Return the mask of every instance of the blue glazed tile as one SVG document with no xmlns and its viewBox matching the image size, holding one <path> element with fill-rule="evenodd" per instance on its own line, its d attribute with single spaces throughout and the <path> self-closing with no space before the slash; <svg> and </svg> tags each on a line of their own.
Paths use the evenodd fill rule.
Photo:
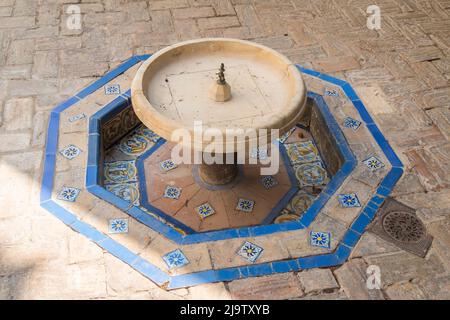
<svg viewBox="0 0 450 320">
<path fill-rule="evenodd" d="M 41 203 L 50 199 L 51 199 L 52 192 L 54 179 L 54 173 L 56 158 L 54 154 L 46 154 L 45 157 L 42 181 L 41 185 L 40 200 Z"/>
<path fill-rule="evenodd" d="M 128 224 L 128 219 L 110 219 L 108 225 L 108 232 L 111 234 L 117 234 L 128 233 L 129 223 Z"/>
<path fill-rule="evenodd" d="M 357 207 L 361 207 L 361 205 L 357 196 L 355 193 L 350 193 L 352 194 L 341 194 L 337 195 L 339 202 L 343 208 L 350 208 Z"/>
<path fill-rule="evenodd" d="M 375 123 L 374 122 L 372 118 L 361 101 L 359 100 L 354 100 L 352 101 L 355 107 L 358 111 L 361 118 L 366 124 L 366 125 L 371 124 Z"/>
<path fill-rule="evenodd" d="M 70 160 L 71 160 L 77 157 L 81 152 L 81 150 L 76 146 L 72 144 L 71 144 L 60 150 L 60 154 L 64 157 Z"/>
<path fill-rule="evenodd" d="M 177 166 L 172 159 L 168 159 L 161 162 L 160 163 L 160 167 L 162 171 L 166 172 L 174 169 L 178 167 Z"/>
<path fill-rule="evenodd" d="M 346 117 L 343 122 L 343 127 L 351 129 L 356 132 L 359 128 L 361 124 L 361 122 L 355 119 L 350 117 Z"/>
<path fill-rule="evenodd" d="M 349 83 L 346 83 L 342 86 L 341 86 L 348 98 L 353 101 L 358 100 L 360 100 L 358 96 Z"/>
<path fill-rule="evenodd" d="M 356 245 L 359 240 L 361 235 L 351 230 L 347 230 L 341 242 L 347 246 L 352 248 Z"/>
<path fill-rule="evenodd" d="M 245 212 L 249 213 L 253 211 L 254 203 L 254 201 L 252 200 L 244 199 L 240 198 L 239 200 L 238 198 L 238 202 L 236 206 L 236 210 Z"/>
<path fill-rule="evenodd" d="M 77 188 L 63 186 L 57 197 L 58 199 L 70 202 L 75 202 L 81 190 Z"/>
<path fill-rule="evenodd" d="M 54 112 L 51 112 L 47 131 L 46 146 L 46 154 L 56 154 L 57 152 L 58 144 L 59 118 L 59 114 Z"/>
<path fill-rule="evenodd" d="M 341 244 L 342 245 L 339 245 L 335 252 L 335 255 L 338 261 L 336 262 L 339 264 L 340 264 L 346 261 L 350 255 L 352 250 L 352 249 Z"/>
<path fill-rule="evenodd" d="M 72 97 L 71 97 L 67 100 L 59 105 L 55 108 L 54 108 L 52 112 L 58 113 L 58 114 L 62 112 L 76 103 L 80 100 L 78 97 L 74 96 Z"/>
<path fill-rule="evenodd" d="M 103 240 L 95 242 L 98 244 L 98 245 L 111 254 L 116 257 L 128 264 L 134 267 L 134 264 L 139 257 L 128 249 L 120 244 L 109 237 L 105 237 Z"/>
<path fill-rule="evenodd" d="M 97 185 L 99 182 L 99 173 L 98 166 L 94 165 L 95 166 L 87 166 L 86 173 L 86 187 L 88 188 L 91 186 Z"/>
<path fill-rule="evenodd" d="M 88 140 L 88 166 L 98 165 L 102 162 L 100 158 L 100 154 L 101 138 L 99 134 L 90 134 Z"/>
<path fill-rule="evenodd" d="M 324 92 L 325 95 L 328 96 L 337 97 L 339 96 L 339 92 L 337 90 L 333 89 L 325 89 Z"/>
<path fill-rule="evenodd" d="M 135 259 L 134 260 L 130 265 L 136 270 L 152 280 L 153 281 L 160 286 L 166 283 L 170 280 L 170 277 L 165 273 L 157 267 L 138 256 L 137 255 Z"/>
<path fill-rule="evenodd" d="M 227 269 L 223 269 L 217 270 L 216 276 L 217 274 L 217 281 L 230 281 L 234 280 L 239 279 L 241 275 L 239 271 L 239 268 L 225 268 Z"/>
<path fill-rule="evenodd" d="M 365 230 L 365 229 L 371 221 L 371 219 L 365 215 L 364 214 L 360 214 L 356 220 L 353 223 L 350 228 L 354 231 L 360 234 L 362 234 Z"/>
<path fill-rule="evenodd" d="M 196 213 L 200 216 L 201 219 L 203 219 L 212 215 L 216 212 L 215 211 L 212 206 L 208 203 L 205 203 L 195 208 Z"/>
<path fill-rule="evenodd" d="M 331 234 L 328 232 L 314 231 L 310 231 L 310 242 L 311 246 L 313 246 L 325 248 L 330 249 L 331 243 Z"/>
<path fill-rule="evenodd" d="M 167 265 L 169 269 L 173 269 L 180 268 L 190 263 L 189 262 L 189 261 L 180 249 L 177 249 L 171 252 L 170 252 L 163 256 L 163 259 Z"/>
<path fill-rule="evenodd" d="M 90 118 L 89 125 L 89 134 L 100 134 L 101 118 L 94 116 Z"/>
<path fill-rule="evenodd" d="M 269 176 L 264 176 L 261 178 L 261 182 L 265 189 L 270 189 L 278 185 L 278 181 L 277 180 L 274 176 L 268 175 Z"/>
<path fill-rule="evenodd" d="M 178 200 L 181 194 L 182 189 L 177 187 L 171 186 L 166 186 L 164 193 L 164 198 L 175 199 L 173 200 Z"/>
<path fill-rule="evenodd" d="M 392 191 L 393 188 L 403 174 L 403 170 L 404 169 L 395 167 L 391 169 L 387 176 L 383 179 L 381 183 L 381 187 L 383 187 Z"/>
<path fill-rule="evenodd" d="M 265 264 L 252 265 L 246 266 L 248 271 L 249 276 L 254 277 L 268 275 L 273 273 L 273 269 L 272 268 L 271 263 L 263 263 Z"/>
<path fill-rule="evenodd" d="M 67 225 L 71 226 L 70 225 L 77 221 L 76 217 L 72 214 L 51 200 L 41 203 L 42 207 L 50 212 L 57 218 Z"/>
<path fill-rule="evenodd" d="M 86 115 L 83 113 L 79 113 L 81 114 L 77 114 L 72 116 L 68 118 L 68 121 L 72 123 L 86 118 Z"/>
<path fill-rule="evenodd" d="M 381 148 L 393 167 L 403 167 L 402 163 L 393 150 L 379 129 L 375 124 L 368 124 L 367 127 Z"/>
<path fill-rule="evenodd" d="M 381 169 L 385 167 L 384 163 L 379 159 L 375 156 L 372 156 L 368 158 L 362 161 L 367 167 L 368 169 L 372 171 L 376 171 Z"/>
<path fill-rule="evenodd" d="M 126 211 L 130 206 L 129 202 L 125 201 L 122 199 L 118 197 L 111 192 L 108 191 L 104 188 L 98 185 L 93 185 L 89 187 L 89 192 L 106 201 L 107 202 L 112 204 L 117 207 L 122 211 Z"/>
<path fill-rule="evenodd" d="M 82 234 L 91 240 L 95 242 L 104 241 L 106 237 L 107 236 L 100 232 L 90 225 L 86 223 L 79 220 L 76 220 L 75 222 L 71 224 L 71 228 L 78 232 Z"/>
<path fill-rule="evenodd" d="M 168 285 L 168 289 L 174 289 L 183 288 L 187 287 L 194 286 L 206 283 L 214 282 L 218 281 L 217 275 L 217 271 L 213 270 L 209 270 L 207 271 L 203 271 L 194 273 L 179 275 L 171 277 L 170 281 Z"/>
<path fill-rule="evenodd" d="M 258 259 L 261 254 L 263 250 L 263 248 L 259 246 L 248 241 L 245 241 L 244 243 L 237 252 L 237 256 L 238 255 L 242 257 L 248 261 L 253 263 L 254 262 Z"/>
<path fill-rule="evenodd" d="M 121 92 L 120 85 L 118 84 L 108 84 L 104 86 L 104 91 L 105 95 L 119 95 Z"/>
</svg>

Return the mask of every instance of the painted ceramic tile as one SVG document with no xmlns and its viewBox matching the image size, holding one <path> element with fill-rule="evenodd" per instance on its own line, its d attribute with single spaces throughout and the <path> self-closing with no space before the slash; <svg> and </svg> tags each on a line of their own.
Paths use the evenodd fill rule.
<svg viewBox="0 0 450 320">
<path fill-rule="evenodd" d="M 72 123 L 73 122 L 75 122 L 82 119 L 86 118 L 86 115 L 84 113 L 80 113 L 82 114 L 79 114 L 72 116 L 68 118 L 68 121 Z"/>
<path fill-rule="evenodd" d="M 159 136 L 151 130 L 142 125 L 138 128 L 136 129 L 136 133 L 142 136 L 143 136 L 150 141 L 154 143 L 156 143 L 160 138 L 160 136 Z"/>
<path fill-rule="evenodd" d="M 346 117 L 343 123 L 344 127 L 352 129 L 353 131 L 357 131 L 361 124 L 361 122 L 357 120 L 350 117 Z"/>
<path fill-rule="evenodd" d="M 128 233 L 128 229 L 129 225 L 128 223 L 128 219 L 113 219 L 109 220 L 108 232 L 112 234 L 115 234 Z"/>
<path fill-rule="evenodd" d="M 195 208 L 195 210 L 199 216 L 203 219 L 214 214 L 215 212 L 215 211 L 212 206 L 208 203 L 205 203 Z"/>
<path fill-rule="evenodd" d="M 372 156 L 363 161 L 363 162 L 371 171 L 375 171 L 380 169 L 384 167 L 384 163 L 381 160 L 374 156 Z"/>
<path fill-rule="evenodd" d="M 73 159 L 78 156 L 81 152 L 81 150 L 77 147 L 74 145 L 71 144 L 64 148 L 65 149 L 60 150 L 61 155 L 70 160 Z"/>
<path fill-rule="evenodd" d="M 104 173 L 105 177 L 104 184 L 119 184 L 124 183 L 133 182 L 137 181 L 137 171 L 134 160 L 129 161 L 121 161 L 109 162 L 104 164 Z"/>
<path fill-rule="evenodd" d="M 134 134 L 122 139 L 119 145 L 119 150 L 128 155 L 135 155 L 143 153 L 146 149 L 148 145 L 148 140 L 146 139 L 142 136 L 137 134 Z"/>
<path fill-rule="evenodd" d="M 300 190 L 291 200 L 287 207 L 285 208 L 291 213 L 293 213 L 299 215 L 301 214 L 309 208 L 315 199 L 316 198 L 312 195 L 308 193 L 303 190 Z"/>
<path fill-rule="evenodd" d="M 138 184 L 136 183 L 123 183 L 125 184 L 105 185 L 106 189 L 122 199 L 129 202 L 135 206 L 139 206 L 139 200 L 140 196 Z"/>
<path fill-rule="evenodd" d="M 117 95 L 121 93 L 120 86 L 119 84 L 114 84 L 110 85 L 105 85 L 105 94 L 108 95 Z"/>
<path fill-rule="evenodd" d="M 338 97 L 339 95 L 338 91 L 335 89 L 325 89 L 325 91 L 324 91 L 326 96 L 331 96 Z"/>
<path fill-rule="evenodd" d="M 292 163 L 293 164 L 297 164 L 310 162 L 319 161 L 320 159 L 317 147 L 316 147 L 312 141 L 305 141 L 303 142 L 298 142 L 289 144 L 285 144 L 287 151 L 289 157 Z"/>
<path fill-rule="evenodd" d="M 240 211 L 247 212 L 252 212 L 254 205 L 254 201 L 246 199 L 239 198 L 236 209 Z"/>
<path fill-rule="evenodd" d="M 163 256 L 163 259 L 167 265 L 169 269 L 174 269 L 182 267 L 190 263 L 189 262 L 189 261 L 180 249 L 177 249 L 171 252 L 170 252 Z"/>
<path fill-rule="evenodd" d="M 253 263 L 254 262 L 258 259 L 261 254 L 263 250 L 263 248 L 252 243 L 247 241 L 244 242 L 244 243 L 238 251 L 237 254 L 242 257 L 248 261 Z"/>
<path fill-rule="evenodd" d="M 331 234 L 327 232 L 321 232 L 311 231 L 310 234 L 310 244 L 313 246 L 325 248 L 330 249 L 331 245 Z"/>
<path fill-rule="evenodd" d="M 277 179 L 273 176 L 269 175 L 270 176 L 263 176 L 261 179 L 262 184 L 266 189 L 270 189 L 278 185 L 278 183 Z"/>
<path fill-rule="evenodd" d="M 354 194 L 340 194 L 338 195 L 338 199 L 343 208 L 359 207 L 361 206 L 358 198 L 356 194 L 352 193 Z"/>
<path fill-rule="evenodd" d="M 317 162 L 306 163 L 299 165 L 294 166 L 295 175 L 301 186 L 319 186 L 327 183 L 328 179 L 327 173 L 323 166 L 321 162 L 317 161 Z"/>
<path fill-rule="evenodd" d="M 165 172 L 175 169 L 177 166 L 172 159 L 168 159 L 161 162 L 160 161 L 160 166 L 161 170 Z"/>
<path fill-rule="evenodd" d="M 71 202 L 74 202 L 78 196 L 81 190 L 76 188 L 71 187 L 67 187 L 63 186 L 57 197 L 58 199 Z"/>
<path fill-rule="evenodd" d="M 175 200 L 179 199 L 179 198 L 181 194 L 182 189 L 177 187 L 171 186 L 167 186 L 164 192 L 164 197 L 166 198 L 175 199 Z"/>
</svg>

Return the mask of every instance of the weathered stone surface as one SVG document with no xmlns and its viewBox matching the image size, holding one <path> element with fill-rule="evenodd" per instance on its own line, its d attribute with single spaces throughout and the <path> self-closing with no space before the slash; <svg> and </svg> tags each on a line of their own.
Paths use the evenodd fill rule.
<svg viewBox="0 0 450 320">
<path fill-rule="evenodd" d="M 419 287 L 418 285 L 410 282 L 406 282 L 402 283 L 397 283 L 385 289 L 386 294 L 390 300 L 421 300 L 426 299 L 425 295 Z"/>
<path fill-rule="evenodd" d="M 298 274 L 301 284 L 304 289 L 305 293 L 308 294 L 312 292 L 321 291 L 339 288 L 339 286 L 336 281 L 334 277 L 332 272 L 328 269 L 313 269 L 311 270 L 306 270 Z"/>
<path fill-rule="evenodd" d="M 342 266 L 337 269 L 334 273 L 341 287 L 349 298 L 349 299 L 360 300 L 380 300 L 384 299 L 383 295 L 380 290 L 376 289 L 367 289 L 367 275 L 366 271 L 368 266 L 363 260 L 359 259 L 353 259 L 346 263 Z"/>
<path fill-rule="evenodd" d="M 27 129 L 31 127 L 33 118 L 34 108 L 34 102 L 33 98 L 20 98 L 18 99 L 10 99 L 5 103 L 4 114 L 5 128 L 8 130 L 14 130 Z"/>
<path fill-rule="evenodd" d="M 298 279 L 294 274 L 288 273 L 286 274 L 280 274 L 232 281 L 228 285 L 232 298 L 238 300 L 240 299 L 271 300 L 285 299 L 303 296 L 303 293 L 299 285 Z"/>
</svg>

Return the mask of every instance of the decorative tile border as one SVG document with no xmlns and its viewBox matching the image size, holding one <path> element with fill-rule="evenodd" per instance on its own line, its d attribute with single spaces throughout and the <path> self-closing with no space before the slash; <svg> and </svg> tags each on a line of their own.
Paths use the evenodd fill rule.
<svg viewBox="0 0 450 320">
<path fill-rule="evenodd" d="M 145 260 L 111 238 L 97 230 L 88 224 L 77 219 L 75 215 L 52 200 L 52 191 L 54 187 L 54 182 L 60 113 L 108 83 L 115 78 L 140 61 L 146 60 L 149 55 L 133 57 L 92 84 L 56 107 L 51 113 L 48 127 L 42 183 L 40 196 L 41 206 L 77 232 L 81 233 L 101 247 L 120 259 L 159 285 L 164 285 L 168 289 L 174 289 L 212 282 L 227 281 L 249 277 L 294 271 L 319 267 L 330 267 L 339 265 L 345 262 L 367 226 L 373 219 L 378 209 L 383 203 L 403 173 L 403 165 L 367 111 L 359 98 L 350 85 L 346 82 L 318 72 L 298 67 L 301 72 L 339 86 L 351 101 L 368 129 L 393 167 L 379 185 L 376 192 L 364 207 L 361 213 L 351 225 L 338 245 L 335 251 L 331 253 L 280 261 L 214 270 L 209 270 L 179 275 L 170 276 L 151 263 Z M 241 231 L 237 229 L 228 231 L 234 236 L 240 237 L 259 236 L 279 231 L 280 225 L 284 231 L 298 229 L 299 224 L 303 227 L 309 225 L 325 203 L 354 168 L 356 164 L 353 157 L 349 158 L 354 160 L 345 162 L 318 198 L 305 213 L 300 222 L 287 223 L 260 227 L 257 229 Z M 118 207 L 132 216 L 145 218 L 125 201 L 121 203 L 116 201 L 121 199 L 113 195 L 98 185 L 98 170 L 94 169 L 98 154 L 90 142 L 88 160 L 86 186 L 90 192 L 101 196 L 105 201 L 109 197 L 113 197 Z M 158 230 L 167 231 L 166 236 L 184 240 L 181 235 L 160 221 Z M 342 136 L 337 138 L 340 146 L 348 156 L 351 152 L 345 142 L 338 125 L 331 125 Z M 92 133 L 89 128 L 89 140 L 99 143 L 99 133 Z M 310 94 L 319 105 L 324 103 L 322 98 L 316 94 Z M 117 98 L 126 101 L 130 98 L 129 91 Z M 329 110 L 324 115 L 334 119 Z"/>
</svg>

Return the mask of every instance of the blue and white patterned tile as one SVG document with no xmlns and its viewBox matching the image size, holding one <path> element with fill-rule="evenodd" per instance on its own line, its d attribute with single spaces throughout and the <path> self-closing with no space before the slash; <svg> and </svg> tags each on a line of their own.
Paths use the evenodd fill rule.
<svg viewBox="0 0 450 320">
<path fill-rule="evenodd" d="M 128 219 L 110 219 L 109 221 L 108 228 L 108 232 L 111 234 L 119 234 L 128 233 L 129 225 Z"/>
<path fill-rule="evenodd" d="M 137 169 L 135 164 L 135 160 L 129 160 L 131 161 L 126 161 L 104 162 L 104 184 L 119 184 L 133 182 L 137 182 Z"/>
<path fill-rule="evenodd" d="M 331 234 L 328 232 L 315 231 L 311 231 L 310 234 L 310 242 L 311 246 L 313 246 L 325 248 L 330 249 L 331 245 Z"/>
<path fill-rule="evenodd" d="M 357 131 L 359 128 L 361 124 L 361 121 L 359 121 L 350 117 L 346 117 L 344 120 L 343 125 L 344 127 L 352 129 L 353 131 Z"/>
<path fill-rule="evenodd" d="M 81 152 L 81 150 L 76 146 L 71 144 L 66 147 L 60 150 L 60 154 L 66 158 L 70 160 L 71 160 L 77 157 Z"/>
<path fill-rule="evenodd" d="M 346 208 L 361 207 L 361 205 L 357 196 L 355 193 L 350 193 L 352 194 L 339 194 L 338 197 L 339 203 L 340 203 L 342 207 Z"/>
<path fill-rule="evenodd" d="M 242 257 L 248 261 L 253 263 L 254 262 L 258 259 L 263 251 L 263 248 L 257 245 L 247 241 L 244 242 L 244 243 L 237 252 L 237 256 L 238 255 Z"/>
<path fill-rule="evenodd" d="M 120 85 L 118 84 L 107 84 L 109 85 L 105 85 L 104 89 L 105 91 L 105 95 L 119 95 L 121 92 Z"/>
<path fill-rule="evenodd" d="M 274 176 L 270 175 L 266 176 L 264 176 L 261 178 L 261 182 L 265 189 L 270 189 L 278 185 L 278 181 Z"/>
<path fill-rule="evenodd" d="M 215 211 L 211 205 L 207 202 L 195 208 L 196 213 L 200 216 L 201 219 L 203 219 L 212 215 L 216 212 Z"/>
<path fill-rule="evenodd" d="M 163 256 L 163 259 L 167 265 L 169 269 L 173 269 L 180 268 L 190 263 L 189 262 L 189 261 L 180 249 L 177 249 L 171 252 L 170 252 Z"/>
<path fill-rule="evenodd" d="M 83 113 L 75 115 L 74 115 L 68 118 L 68 121 L 72 123 L 86 118 L 86 115 Z"/>
<path fill-rule="evenodd" d="M 57 198 L 61 200 L 72 202 L 74 202 L 78 196 L 81 190 L 77 188 L 63 186 L 58 195 Z"/>
<path fill-rule="evenodd" d="M 328 176 L 326 171 L 321 161 L 306 163 L 294 166 L 295 175 L 301 186 L 318 186 L 326 184 L 328 181 Z"/>
<path fill-rule="evenodd" d="M 121 140 L 118 147 L 120 151 L 127 155 L 135 156 L 140 154 L 144 152 L 147 148 L 148 144 L 148 140 L 143 137 L 143 136 L 137 134 L 133 134 L 121 139 Z"/>
<path fill-rule="evenodd" d="M 311 162 L 320 161 L 320 158 L 318 150 L 313 141 L 304 141 L 302 142 L 298 142 L 294 143 L 286 144 L 285 145 L 287 152 L 292 164 L 297 164 Z"/>
<path fill-rule="evenodd" d="M 131 203 L 132 205 L 139 206 L 140 202 L 139 200 L 140 196 L 139 188 L 138 183 L 126 183 L 122 184 L 105 185 L 106 189 L 122 199 Z"/>
<path fill-rule="evenodd" d="M 251 213 L 253 210 L 255 202 L 252 200 L 245 199 L 239 198 L 238 201 L 236 208 L 236 210 Z"/>
<path fill-rule="evenodd" d="M 163 197 L 164 196 L 166 198 L 178 200 L 181 195 L 182 189 L 178 187 L 172 186 L 166 186 Z"/>
<path fill-rule="evenodd" d="M 363 161 L 364 164 L 372 171 L 376 171 L 383 168 L 385 166 L 383 162 L 375 156 L 371 156 Z"/>
<path fill-rule="evenodd" d="M 339 92 L 335 89 L 327 89 L 327 87 L 324 91 L 325 95 L 328 96 L 337 97 L 339 96 Z"/>
<path fill-rule="evenodd" d="M 160 167 L 162 171 L 167 172 L 176 168 L 178 167 L 172 159 L 168 159 L 161 162 L 160 163 Z"/>
</svg>

